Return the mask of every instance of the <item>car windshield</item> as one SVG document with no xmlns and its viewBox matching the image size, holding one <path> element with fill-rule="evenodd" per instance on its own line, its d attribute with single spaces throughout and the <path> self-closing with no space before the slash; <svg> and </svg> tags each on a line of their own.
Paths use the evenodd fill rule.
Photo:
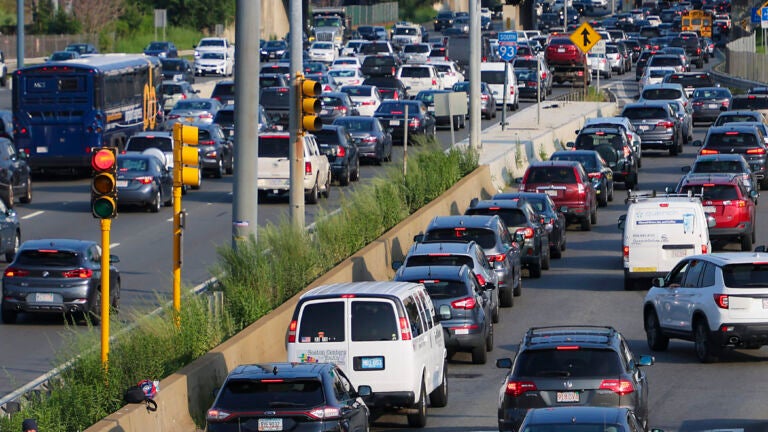
<svg viewBox="0 0 768 432">
<path fill-rule="evenodd" d="M 691 75 L 686 75 L 672 74 L 667 78 L 667 82 L 674 83 L 678 83 L 685 87 L 705 87 L 714 86 L 714 80 L 708 75 L 703 74 L 690 76 Z"/>
<path fill-rule="evenodd" d="M 16 259 L 16 265 L 21 266 L 59 267 L 74 267 L 79 266 L 79 261 L 78 254 L 74 251 L 48 249 L 43 250 L 24 250 L 20 251 Z"/>
<path fill-rule="evenodd" d="M 649 65 L 654 66 L 678 66 L 682 65 L 682 61 L 679 57 L 673 56 L 653 56 L 649 62 Z"/>
<path fill-rule="evenodd" d="M 203 59 L 209 59 L 220 60 L 224 59 L 224 53 L 214 52 L 204 52 L 206 53 L 202 53 L 200 58 Z"/>
<path fill-rule="evenodd" d="M 135 151 L 140 152 L 150 148 L 157 148 L 164 152 L 172 152 L 172 141 L 170 137 L 166 137 L 160 138 L 161 137 L 135 136 L 130 138 L 126 144 L 126 151 Z"/>
<path fill-rule="evenodd" d="M 137 158 L 121 157 L 117 159 L 118 165 L 118 172 L 122 173 L 135 172 L 146 172 L 148 169 L 148 161 L 143 158 Z"/>
<path fill-rule="evenodd" d="M 226 45 L 225 44 L 224 40 L 212 39 L 205 39 L 200 41 L 198 47 L 223 47 Z"/>
<path fill-rule="evenodd" d="M 491 84 L 505 84 L 505 74 L 503 70 L 481 70 L 481 81 Z"/>
<path fill-rule="evenodd" d="M 183 61 L 179 60 L 178 61 L 174 60 L 166 60 L 162 62 L 162 69 L 165 71 L 182 71 L 184 70 L 183 65 Z"/>
<path fill-rule="evenodd" d="M 496 236 L 494 231 L 490 229 L 480 228 L 470 228 L 463 227 L 457 228 L 434 229 L 429 231 L 425 234 L 425 240 L 434 241 L 475 241 L 483 248 L 493 248 L 496 244 Z"/>
<path fill-rule="evenodd" d="M 455 255 L 436 254 L 432 255 L 413 255 L 407 258 L 405 265 L 406 267 L 427 266 L 449 266 L 458 267 L 464 265 L 474 268 L 474 262 L 470 256 L 462 255 Z"/>
<path fill-rule="evenodd" d="M 329 75 L 333 77 L 339 77 L 343 78 L 346 77 L 355 77 L 356 75 L 356 69 L 340 69 L 338 70 L 333 70 L 329 71 Z"/>
<path fill-rule="evenodd" d="M 322 43 L 314 43 L 311 48 L 314 49 L 326 50 L 330 50 L 334 48 L 332 43 L 320 42 Z"/>
<path fill-rule="evenodd" d="M 516 377 L 547 377 L 570 378 L 595 377 L 617 377 L 621 375 L 622 369 L 618 356 L 614 351 L 601 349 L 591 349 L 579 348 L 579 349 L 563 351 L 554 349 L 532 349 L 521 352 L 515 364 L 515 371 L 513 372 Z"/>
<path fill-rule="evenodd" d="M 276 40 L 272 41 L 267 41 L 265 44 L 264 48 L 277 49 L 283 49 L 287 48 L 287 45 L 285 41 L 279 41 Z"/>
<path fill-rule="evenodd" d="M 764 288 L 768 287 L 768 264 L 762 263 L 748 263 L 744 264 L 730 264 L 722 267 L 723 278 L 725 286 L 733 288 Z"/>
<path fill-rule="evenodd" d="M 692 98 L 728 98 L 732 96 L 729 91 L 725 89 L 698 89 L 693 91 Z"/>
<path fill-rule="evenodd" d="M 409 104 L 402 102 L 386 102 L 381 104 L 377 110 L 377 113 L 381 113 L 395 115 L 400 115 L 404 114 L 406 105 L 408 106 L 409 110 L 409 117 L 417 114 L 419 110 L 418 107 L 413 104 Z"/>
<path fill-rule="evenodd" d="M 74 57 L 71 52 L 55 52 L 50 56 L 49 60 L 54 61 L 66 60 L 74 58 Z"/>
<path fill-rule="evenodd" d="M 147 47 L 146 50 L 151 51 L 164 50 L 168 48 L 168 44 L 167 43 L 159 42 L 152 42 L 154 43 L 150 43 Z"/>
<path fill-rule="evenodd" d="M 334 124 L 344 125 L 348 132 L 367 132 L 373 130 L 373 120 L 360 119 L 354 118 L 356 119 L 342 119 L 334 121 Z"/>
<path fill-rule="evenodd" d="M 425 53 L 429 52 L 429 46 L 424 44 L 420 44 L 416 45 L 407 45 L 403 48 L 404 53 Z"/>
<path fill-rule="evenodd" d="M 289 154 L 289 144 L 288 146 L 289 139 L 286 137 L 259 137 L 258 157 L 271 158 L 288 158 Z"/>
<path fill-rule="evenodd" d="M 281 409 L 303 407 L 312 408 L 323 404 L 325 400 L 321 383 L 318 379 L 303 378 L 299 379 L 263 380 L 236 379 L 228 381 L 220 393 L 216 402 L 216 408 L 234 411 L 260 409 Z"/>
</svg>

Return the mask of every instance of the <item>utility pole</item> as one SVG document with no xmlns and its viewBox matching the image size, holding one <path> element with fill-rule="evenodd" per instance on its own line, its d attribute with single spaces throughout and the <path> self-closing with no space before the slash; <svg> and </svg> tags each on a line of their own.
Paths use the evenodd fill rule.
<svg viewBox="0 0 768 432">
<path fill-rule="evenodd" d="M 238 143 L 234 147 L 234 159 L 237 165 L 234 174 L 232 221 L 232 247 L 237 249 L 237 243 L 250 237 L 257 238 L 258 214 L 258 201 L 255 191 L 258 179 L 258 164 L 259 96 L 259 80 L 250 77 L 260 69 L 260 55 L 259 51 L 260 31 L 260 16 L 261 0 L 236 0 L 235 99 L 236 105 L 235 120 L 235 139 Z"/>
<path fill-rule="evenodd" d="M 17 0 L 17 67 L 15 68 L 20 69 L 24 67 L 24 55 L 25 57 L 24 48 L 25 35 L 24 30 L 24 0 Z"/>
<path fill-rule="evenodd" d="M 289 143 L 290 183 L 289 200 L 289 213 L 291 222 L 295 227 L 303 229 L 305 224 L 304 185 L 303 187 L 304 169 L 303 138 L 299 132 L 301 118 L 300 109 L 298 105 L 301 90 L 296 84 L 298 75 L 303 73 L 303 25 L 302 0 L 289 0 L 290 8 L 289 16 L 290 30 L 289 50 L 290 54 L 290 73 L 291 77 L 290 90 L 291 107 L 289 121 L 289 130 L 290 134 Z"/>
<path fill-rule="evenodd" d="M 470 84 L 469 88 L 470 102 L 470 133 L 469 144 L 472 149 L 479 149 L 481 145 L 480 137 L 481 133 L 481 115 L 480 110 L 481 88 L 480 64 L 481 58 L 481 36 L 482 32 L 480 24 L 480 0 L 469 0 L 470 28 L 469 27 L 470 47 L 470 59 L 469 63 L 470 69 L 469 76 Z"/>
</svg>

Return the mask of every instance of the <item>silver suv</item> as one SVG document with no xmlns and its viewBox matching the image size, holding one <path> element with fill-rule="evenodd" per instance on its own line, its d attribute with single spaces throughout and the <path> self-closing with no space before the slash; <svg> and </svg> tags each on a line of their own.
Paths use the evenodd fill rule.
<svg viewBox="0 0 768 432">
<path fill-rule="evenodd" d="M 655 351 L 667 350 L 670 338 L 693 341 L 697 358 L 702 362 L 716 362 L 724 350 L 736 348 L 756 349 L 768 344 L 768 254 L 764 254 L 764 247 L 758 247 L 763 252 L 732 252 L 689 256 L 680 261 L 666 277 L 654 279 L 653 286 L 645 297 L 643 315 L 648 346 Z"/>
</svg>

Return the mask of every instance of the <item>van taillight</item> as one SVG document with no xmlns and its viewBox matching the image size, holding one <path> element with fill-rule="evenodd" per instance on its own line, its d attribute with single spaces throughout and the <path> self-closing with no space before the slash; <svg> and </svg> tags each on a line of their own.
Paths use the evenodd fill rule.
<svg viewBox="0 0 768 432">
<path fill-rule="evenodd" d="M 401 339 L 404 340 L 411 340 L 411 334 L 407 318 L 405 317 L 400 317 L 399 320 L 400 329 L 401 335 Z"/>
<path fill-rule="evenodd" d="M 629 246 L 623 246 L 623 256 L 626 260 L 628 258 L 629 252 Z"/>
<path fill-rule="evenodd" d="M 707 254 L 708 252 L 708 246 L 706 244 L 702 244 L 701 247 L 701 253 L 703 254 Z"/>
<path fill-rule="evenodd" d="M 296 341 L 296 334 L 297 322 L 296 320 L 292 320 L 289 325 L 288 338 L 288 342 L 291 343 L 295 343 Z"/>
</svg>

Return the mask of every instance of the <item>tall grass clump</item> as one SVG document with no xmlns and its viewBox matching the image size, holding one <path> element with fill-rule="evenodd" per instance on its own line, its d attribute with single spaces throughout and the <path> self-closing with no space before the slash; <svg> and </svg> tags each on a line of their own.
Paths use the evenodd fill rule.
<svg viewBox="0 0 768 432">
<path fill-rule="evenodd" d="M 338 211 L 323 214 L 312 233 L 296 228 L 286 220 L 259 228 L 258 241 L 252 237 L 241 242 L 236 251 L 226 246 L 219 249 L 220 258 L 213 271 L 218 277 L 225 301 L 220 316 L 210 313 L 206 296 L 185 295 L 182 299 L 180 327 L 176 328 L 173 310 L 169 307 L 160 315 L 132 317 L 137 327 L 129 331 L 121 331 L 121 323 L 112 322 L 113 341 L 111 345 L 108 371 L 103 371 L 100 354 L 100 333 L 97 327 L 87 332 L 70 332 L 66 350 L 58 355 L 62 362 L 74 358 L 72 366 L 66 369 L 51 386 L 51 392 L 26 402 L 18 414 L 0 417 L 0 431 L 19 430 L 23 418 L 36 418 L 43 431 L 50 432 L 69 432 L 83 430 L 121 408 L 124 390 L 144 379 L 163 379 L 207 352 L 283 303 L 340 262 L 380 236 L 420 207 L 438 196 L 462 177 L 477 167 L 477 153 L 469 150 L 455 150 L 445 153 L 436 148 L 434 142 L 423 140 L 411 151 L 405 179 L 401 170 L 393 166 L 383 175 L 344 199 Z M 196 422 L 202 422 L 202 413 L 192 413 Z"/>
</svg>

